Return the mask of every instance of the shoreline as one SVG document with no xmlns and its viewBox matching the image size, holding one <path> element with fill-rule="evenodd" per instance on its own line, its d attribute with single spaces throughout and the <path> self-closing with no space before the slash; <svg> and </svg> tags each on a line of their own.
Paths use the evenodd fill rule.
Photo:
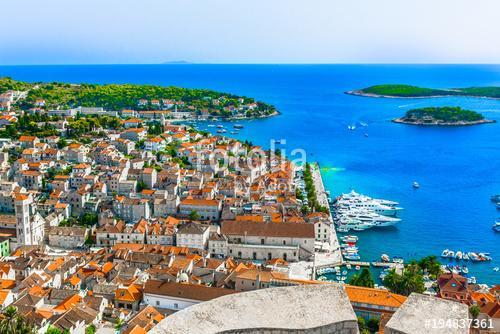
<svg viewBox="0 0 500 334">
<path fill-rule="evenodd" d="M 330 243 L 330 253 L 333 254 L 333 258 L 326 257 L 325 259 L 317 258 L 315 261 L 315 269 L 328 266 L 342 265 L 344 261 L 340 248 L 337 233 L 333 219 L 330 206 L 328 202 L 326 190 L 323 181 L 319 164 L 316 161 L 310 164 L 311 168 L 311 172 L 316 192 L 316 197 L 321 205 L 328 207 L 329 213 L 328 212 L 329 220 L 332 225 L 332 232 Z"/>
<path fill-rule="evenodd" d="M 272 113 L 267 115 L 263 115 L 254 117 L 221 117 L 216 119 L 216 121 L 238 121 L 261 119 L 269 118 L 281 115 L 282 114 L 278 111 L 276 110 Z M 176 122 L 194 121 L 205 122 L 210 122 L 214 120 L 210 119 L 202 119 L 195 117 L 196 118 L 190 117 L 192 118 L 178 119 L 168 119 L 165 121 Z"/>
<path fill-rule="evenodd" d="M 485 124 L 489 124 L 496 123 L 496 120 L 483 120 L 470 122 L 448 123 L 450 122 L 438 123 L 440 122 L 427 123 L 419 121 L 410 121 L 406 120 L 403 118 L 396 118 L 391 120 L 391 122 L 401 124 L 413 125 L 418 126 L 427 126 L 440 127 L 438 126 L 445 127 L 452 127 L 469 126 Z"/>
<path fill-rule="evenodd" d="M 361 90 L 353 90 L 344 92 L 344 94 L 363 97 L 377 98 L 408 99 L 424 99 L 437 98 L 454 97 L 477 98 L 497 100 L 500 100 L 500 98 L 484 96 L 476 95 L 455 95 L 451 94 L 445 95 L 439 95 L 417 96 L 403 96 L 387 95 L 370 93 L 366 93 Z"/>
</svg>

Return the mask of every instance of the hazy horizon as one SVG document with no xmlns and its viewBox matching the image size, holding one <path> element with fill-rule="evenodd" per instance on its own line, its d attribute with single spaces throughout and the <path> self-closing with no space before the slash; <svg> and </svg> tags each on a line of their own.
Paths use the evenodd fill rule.
<svg viewBox="0 0 500 334">
<path fill-rule="evenodd" d="M 46 3 L 35 0 L 23 0 L 16 2 L 8 2 L 2 5 L 5 15 L 0 22 L 0 29 L 4 32 L 0 57 L 0 65 L 154 64 L 179 61 L 202 64 L 500 64 L 500 43 L 496 42 L 500 33 L 497 15 L 500 11 L 500 2 L 493 0 L 474 2 L 467 0 L 423 0 L 416 2 L 393 0 L 367 1 L 315 0 L 305 3 L 298 0 L 285 0 L 241 2 L 228 0 L 199 1 L 191 0 L 144 0 L 139 3 L 133 0 L 79 1 L 52 0 Z"/>
</svg>

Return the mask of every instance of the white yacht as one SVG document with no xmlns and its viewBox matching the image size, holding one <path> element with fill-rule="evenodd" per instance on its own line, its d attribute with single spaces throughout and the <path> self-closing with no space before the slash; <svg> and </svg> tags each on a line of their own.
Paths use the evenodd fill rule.
<svg viewBox="0 0 500 334">
<path fill-rule="evenodd" d="M 341 195 L 337 200 L 336 205 L 339 208 L 345 208 L 349 209 L 354 208 L 367 209 L 372 210 L 379 214 L 392 216 L 396 215 L 399 210 L 402 210 L 402 208 L 396 206 L 400 203 L 396 202 L 382 199 L 375 199 L 368 196 L 362 195 L 354 191 L 349 192 L 351 193 Z"/>
</svg>

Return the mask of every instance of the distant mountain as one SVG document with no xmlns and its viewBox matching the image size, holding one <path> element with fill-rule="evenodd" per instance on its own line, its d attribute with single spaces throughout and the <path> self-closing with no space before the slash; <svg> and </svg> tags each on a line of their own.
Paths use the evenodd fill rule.
<svg viewBox="0 0 500 334">
<path fill-rule="evenodd" d="M 192 63 L 187 61 L 181 60 L 178 60 L 174 61 L 168 61 L 161 63 L 164 64 L 192 64 Z"/>
</svg>

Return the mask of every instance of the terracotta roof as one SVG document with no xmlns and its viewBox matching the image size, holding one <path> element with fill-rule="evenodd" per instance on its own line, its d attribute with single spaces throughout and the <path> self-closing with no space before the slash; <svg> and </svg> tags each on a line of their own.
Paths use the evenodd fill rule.
<svg viewBox="0 0 500 334">
<path fill-rule="evenodd" d="M 115 291 L 115 300 L 131 302 L 135 302 L 140 300 L 142 297 L 142 292 L 139 288 L 139 287 L 133 284 L 129 286 L 124 288 L 120 288 Z"/>
<path fill-rule="evenodd" d="M 345 285 L 345 289 L 349 299 L 353 303 L 358 303 L 397 308 L 399 307 L 406 301 L 407 297 L 389 292 L 389 291 L 371 288 L 362 287 L 347 285 Z"/>
<path fill-rule="evenodd" d="M 148 280 L 145 285 L 144 292 L 146 294 L 153 294 L 188 299 L 202 301 L 206 301 L 229 294 L 235 293 L 235 291 L 229 289 L 209 287 L 202 285 L 187 284 L 183 283 L 167 282 L 156 280 Z"/>
<path fill-rule="evenodd" d="M 74 294 L 74 295 L 68 297 L 64 300 L 58 305 L 53 309 L 56 311 L 67 311 L 71 309 L 76 305 L 82 301 L 82 299 L 78 294 Z"/>
<path fill-rule="evenodd" d="M 123 333 L 124 334 L 140 333 L 141 330 L 145 333 L 155 326 L 158 323 L 166 317 L 160 313 L 152 306 L 148 305 L 134 316 L 127 324 L 127 326 Z"/>
<path fill-rule="evenodd" d="M 182 205 L 186 205 L 205 206 L 217 206 L 219 205 L 219 201 L 215 200 L 195 199 L 183 199 L 180 204 Z"/>
<path fill-rule="evenodd" d="M 224 221 L 222 224 L 221 233 L 225 235 L 239 235 L 256 236 L 279 237 L 308 238 L 315 238 L 314 224 L 298 223 L 284 223 L 262 222 L 234 221 Z"/>
</svg>

